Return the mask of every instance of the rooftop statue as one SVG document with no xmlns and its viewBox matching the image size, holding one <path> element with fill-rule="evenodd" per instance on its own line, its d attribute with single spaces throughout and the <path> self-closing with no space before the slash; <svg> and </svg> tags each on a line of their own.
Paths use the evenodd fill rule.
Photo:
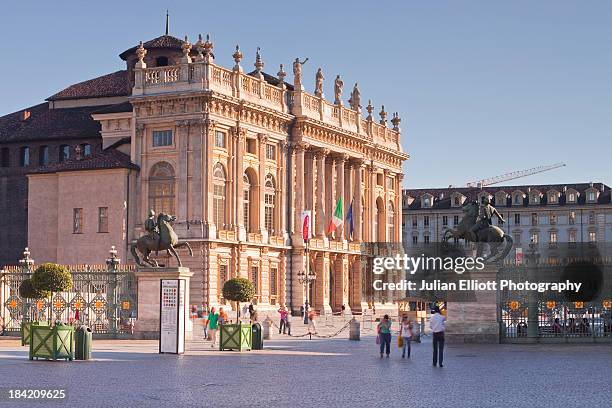
<svg viewBox="0 0 612 408">
<path fill-rule="evenodd" d="M 136 262 L 140 266 L 145 266 L 144 263 L 154 267 L 160 267 L 156 260 L 150 258 L 150 253 L 166 250 L 169 255 L 173 255 L 176 259 L 179 267 L 183 265 L 175 248 L 187 247 L 189 251 L 190 256 L 194 256 L 192 250 L 188 242 L 184 241 L 179 241 L 177 235 L 174 231 L 171 224 L 176 220 L 176 216 L 161 213 L 155 218 L 155 212 L 151 209 L 148 217 L 144 223 L 144 227 L 147 232 L 147 234 L 139 238 L 136 243 L 131 244 L 131 252 Z M 144 257 L 141 261 L 136 250 Z"/>
<path fill-rule="evenodd" d="M 505 233 L 502 229 L 497 226 L 492 225 L 492 220 L 493 216 L 498 217 L 501 222 L 505 222 L 500 213 L 491 205 L 488 197 L 483 196 L 480 203 L 476 201 L 471 201 L 463 206 L 463 211 L 464 215 L 457 227 L 448 229 L 444 232 L 442 241 L 447 242 L 451 238 L 463 239 L 468 242 L 483 243 L 488 243 L 490 246 L 490 254 L 487 258 L 487 261 L 495 261 L 503 259 L 513 247 L 513 240 L 511 236 Z M 506 244 L 503 248 L 499 249 L 500 244 Z M 481 251 L 481 245 L 477 250 Z"/>
<path fill-rule="evenodd" d="M 349 100 L 349 104 L 353 110 L 358 111 L 361 107 L 361 105 L 360 92 L 358 88 L 358 84 L 356 82 L 355 85 L 351 94 L 351 98 Z"/>
<path fill-rule="evenodd" d="M 302 71 L 302 65 L 306 63 L 308 60 L 308 58 L 306 58 L 302 61 L 298 58 L 297 57 L 293 63 L 294 80 L 294 84 L 298 86 L 301 85 Z"/>
<path fill-rule="evenodd" d="M 319 97 L 323 97 L 323 86 L 324 76 L 321 68 L 318 68 L 316 75 L 315 86 L 315 90 L 314 94 Z"/>
<path fill-rule="evenodd" d="M 335 97 L 335 102 L 333 102 L 337 105 L 341 105 L 342 104 L 341 97 L 343 90 L 343 88 L 344 84 L 340 77 L 340 75 L 337 75 L 334 85 Z"/>
</svg>

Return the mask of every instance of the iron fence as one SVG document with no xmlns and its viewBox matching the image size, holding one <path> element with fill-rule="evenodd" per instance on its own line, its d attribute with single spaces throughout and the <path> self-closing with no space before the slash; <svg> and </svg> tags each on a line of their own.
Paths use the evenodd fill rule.
<svg viewBox="0 0 612 408">
<path fill-rule="evenodd" d="M 60 321 L 76 325 L 84 324 L 90 327 L 95 334 L 115 335 L 132 333 L 134 322 L 137 316 L 137 284 L 133 266 L 120 265 L 111 258 L 106 265 L 87 265 L 67 266 L 72 274 L 73 286 L 69 291 L 53 293 L 48 299 L 34 299 L 22 298 L 19 293 L 21 283 L 32 276 L 35 266 L 26 258 L 21 267 L 9 267 L 0 272 L 0 288 L 2 295 L 2 335 L 16 334 L 20 332 L 22 322 L 35 320 L 44 321 Z"/>
</svg>

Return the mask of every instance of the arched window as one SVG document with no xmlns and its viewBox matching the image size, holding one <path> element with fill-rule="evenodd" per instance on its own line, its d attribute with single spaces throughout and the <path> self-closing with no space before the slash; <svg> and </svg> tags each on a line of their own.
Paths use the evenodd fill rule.
<svg viewBox="0 0 612 408">
<path fill-rule="evenodd" d="M 395 241 L 395 221 L 394 206 L 393 204 L 390 200 L 387 207 L 387 213 L 388 235 L 388 240 L 392 242 Z"/>
<path fill-rule="evenodd" d="M 274 177 L 270 174 L 268 174 L 265 179 L 264 202 L 264 217 L 265 227 L 269 234 L 274 235 L 276 222 L 275 218 L 275 182 Z"/>
<path fill-rule="evenodd" d="M 251 232 L 251 210 L 250 212 L 251 206 L 251 189 L 252 185 L 250 180 L 246 172 L 243 176 L 243 223 L 245 228 L 247 232 Z"/>
<path fill-rule="evenodd" d="M 158 215 L 161 211 L 167 214 L 175 214 L 175 173 L 173 168 L 168 162 L 158 162 L 151 169 L 149 180 L 149 207 L 153 209 Z"/>
<path fill-rule="evenodd" d="M 225 228 L 226 212 L 225 208 L 226 194 L 226 173 L 223 167 L 220 163 L 217 163 L 213 170 L 213 221 L 218 229 L 220 230 Z"/>
<path fill-rule="evenodd" d="M 384 213 L 384 205 L 383 200 L 379 197 L 376 201 L 376 207 L 374 217 L 373 234 L 373 238 L 374 242 L 379 242 L 384 241 L 385 224 Z"/>
</svg>

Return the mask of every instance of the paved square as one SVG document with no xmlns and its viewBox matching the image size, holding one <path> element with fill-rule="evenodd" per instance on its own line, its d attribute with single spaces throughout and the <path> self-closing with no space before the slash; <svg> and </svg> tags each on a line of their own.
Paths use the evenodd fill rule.
<svg viewBox="0 0 612 408">
<path fill-rule="evenodd" d="M 390 359 L 380 359 L 374 337 L 366 336 L 358 343 L 346 339 L 314 340 L 279 338 L 266 342 L 266 350 L 251 352 L 220 352 L 211 349 L 209 342 L 197 341 L 187 343 L 188 352 L 181 356 L 157 354 L 157 341 L 94 340 L 94 361 L 64 362 L 28 361 L 26 349 L 13 340 L 0 339 L 0 376 L 4 388 L 63 388 L 68 390 L 68 400 L 55 406 L 121 407 L 160 406 L 196 407 L 201 406 L 227 407 L 246 406 L 291 407 L 383 406 L 390 407 L 503 407 L 524 406 L 553 407 L 574 406 L 597 407 L 610 406 L 612 344 L 526 345 L 447 345 L 444 369 L 431 366 L 431 340 L 427 337 L 422 344 L 414 344 L 411 360 L 402 360 L 395 342 Z M 37 404 L 5 402 L 0 405 L 17 407 Z"/>
</svg>

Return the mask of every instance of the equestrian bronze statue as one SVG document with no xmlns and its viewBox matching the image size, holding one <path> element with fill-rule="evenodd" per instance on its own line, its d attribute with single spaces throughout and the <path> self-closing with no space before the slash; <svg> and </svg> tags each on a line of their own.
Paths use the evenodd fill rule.
<svg viewBox="0 0 612 408">
<path fill-rule="evenodd" d="M 175 248 L 187 247 L 190 256 L 194 256 L 192 250 L 188 242 L 179 240 L 177 235 L 172 228 L 172 223 L 176 220 L 176 216 L 160 213 L 156 218 L 154 210 L 149 210 L 149 216 L 144 224 L 147 234 L 139 238 L 136 243 L 131 244 L 131 252 L 136 262 L 140 266 L 145 266 L 144 263 L 154 267 L 159 267 L 158 262 L 150 257 L 151 252 L 165 251 L 175 257 L 179 267 L 183 265 Z M 142 262 L 136 251 L 136 250 L 142 255 Z"/>
<path fill-rule="evenodd" d="M 463 206 L 463 211 L 464 215 L 457 227 L 453 229 L 447 229 L 443 235 L 442 241 L 447 243 L 450 238 L 464 239 L 466 242 L 487 243 L 490 247 L 490 255 L 485 259 L 490 262 L 503 259 L 510 251 L 513 245 L 513 240 L 511 236 L 507 234 L 499 227 L 492 225 L 492 217 L 497 216 L 503 223 L 504 220 L 500 213 L 491 205 L 487 197 L 483 197 L 481 204 L 476 201 L 469 202 Z M 503 243 L 504 247 L 498 248 Z M 478 250 L 481 251 L 480 245 Z"/>
</svg>

